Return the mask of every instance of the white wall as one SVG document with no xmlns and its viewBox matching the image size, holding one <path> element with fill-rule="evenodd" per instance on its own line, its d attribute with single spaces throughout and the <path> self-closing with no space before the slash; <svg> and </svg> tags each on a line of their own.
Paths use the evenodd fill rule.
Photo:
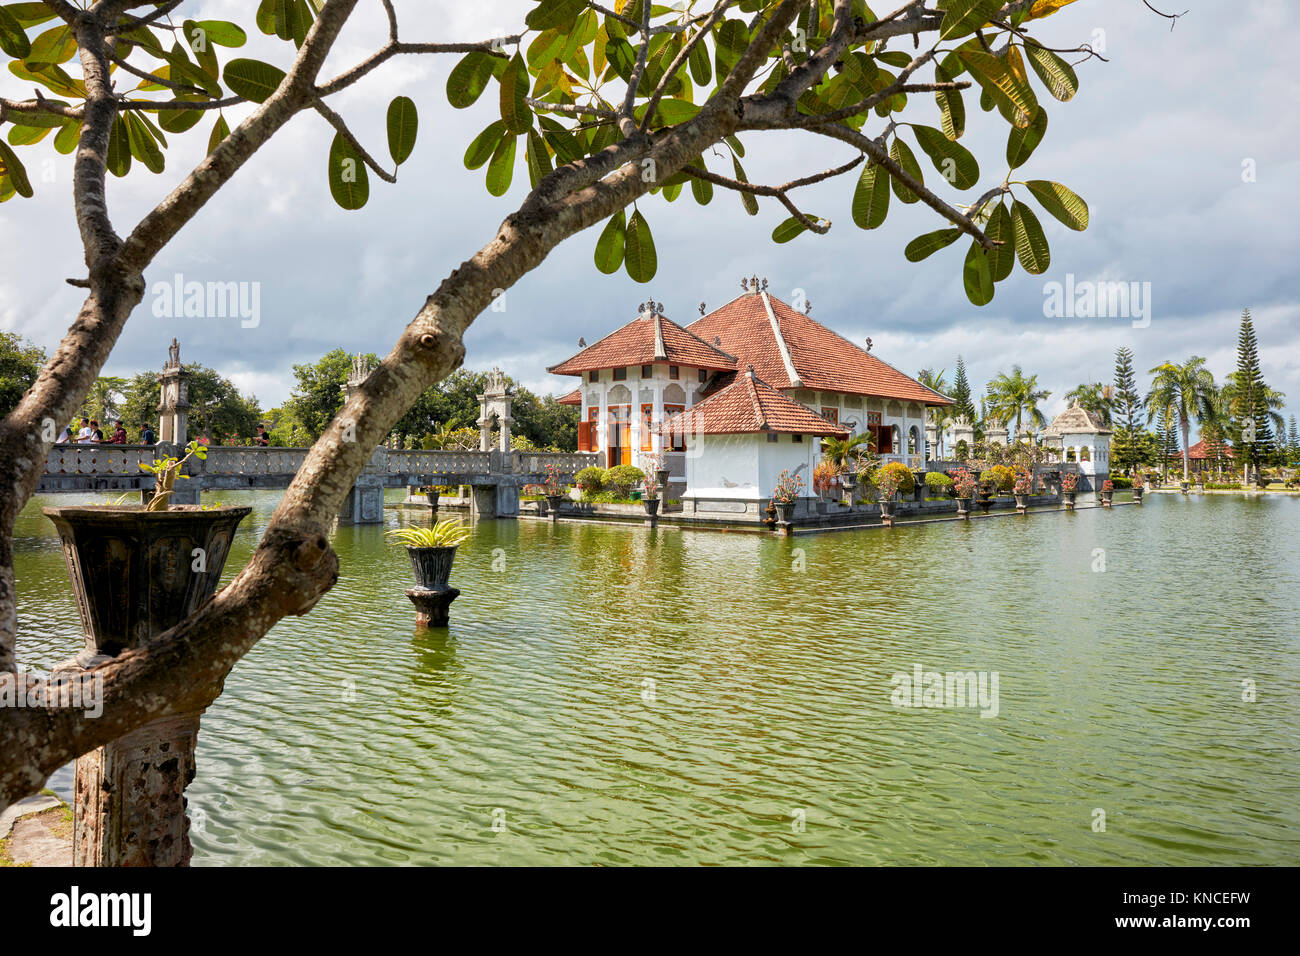
<svg viewBox="0 0 1300 956">
<path fill-rule="evenodd" d="M 755 501 L 769 499 L 781 471 L 788 470 L 793 473 L 803 464 L 803 469 L 799 474 L 804 481 L 807 495 L 812 495 L 812 470 L 820 455 L 820 438 L 804 435 L 802 443 L 792 441 L 792 435 L 780 434 L 776 442 L 770 442 L 766 433 L 737 435 L 695 435 L 692 451 L 688 452 L 686 460 L 687 489 L 684 497 L 732 499 Z"/>
</svg>

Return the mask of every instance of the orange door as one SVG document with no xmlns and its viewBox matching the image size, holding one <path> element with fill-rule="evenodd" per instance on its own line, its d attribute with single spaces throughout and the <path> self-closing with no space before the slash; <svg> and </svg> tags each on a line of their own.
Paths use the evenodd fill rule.
<svg viewBox="0 0 1300 956">
<path fill-rule="evenodd" d="M 610 419 L 610 436 L 608 460 L 611 467 L 620 464 L 630 464 L 632 451 L 631 446 L 630 428 L 631 422 L 631 405 L 612 405 L 608 407 Z"/>
</svg>

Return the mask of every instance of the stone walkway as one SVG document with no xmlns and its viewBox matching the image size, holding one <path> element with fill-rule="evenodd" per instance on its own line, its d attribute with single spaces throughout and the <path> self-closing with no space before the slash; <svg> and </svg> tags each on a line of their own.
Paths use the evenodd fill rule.
<svg viewBox="0 0 1300 956">
<path fill-rule="evenodd" d="M 47 867 L 72 865 L 72 828 L 71 809 L 58 798 L 47 793 L 19 801 L 0 813 L 0 866 L 34 866 Z"/>
</svg>

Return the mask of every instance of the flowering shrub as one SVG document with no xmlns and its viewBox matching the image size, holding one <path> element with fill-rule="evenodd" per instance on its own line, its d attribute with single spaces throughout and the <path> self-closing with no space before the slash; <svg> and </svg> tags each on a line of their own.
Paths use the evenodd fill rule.
<svg viewBox="0 0 1300 956">
<path fill-rule="evenodd" d="M 1103 482 L 1101 491 L 1106 492 L 1110 492 L 1114 490 L 1114 482 L 1108 479 Z"/>
<path fill-rule="evenodd" d="M 953 486 L 956 496 L 960 498 L 969 498 L 973 496 L 977 486 L 977 481 L 967 468 L 958 468 L 953 476 Z"/>
<path fill-rule="evenodd" d="M 643 480 L 646 476 L 641 469 L 631 465 L 618 465 L 609 469 L 606 473 L 607 488 L 618 498 L 628 498 L 634 485 Z"/>
<path fill-rule="evenodd" d="M 878 468 L 873 479 L 873 483 L 886 499 L 894 493 L 892 491 L 886 495 L 883 489 L 882 481 L 887 477 L 892 481 L 894 491 L 901 491 L 906 494 L 912 492 L 915 487 L 915 480 L 910 470 L 904 465 L 898 462 L 888 462 Z"/>
<path fill-rule="evenodd" d="M 813 482 L 814 490 L 819 494 L 823 494 L 828 491 L 834 478 L 838 476 L 839 472 L 836 466 L 824 458 L 815 465 L 813 473 Z"/>
<path fill-rule="evenodd" d="M 1021 471 L 1017 473 L 1013 487 L 1013 493 L 1017 495 L 1026 495 L 1031 493 L 1033 484 L 1031 473 L 1027 471 Z"/>
<path fill-rule="evenodd" d="M 1062 491 L 1065 493 L 1072 493 L 1076 492 L 1079 478 L 1076 473 L 1071 472 L 1065 474 L 1062 479 Z"/>
<path fill-rule="evenodd" d="M 545 464 L 546 479 L 543 486 L 543 493 L 549 495 L 558 495 L 563 493 L 563 485 L 561 479 L 561 470 L 559 466 L 555 464 Z"/>
<path fill-rule="evenodd" d="M 663 469 L 662 456 L 657 454 L 641 456 L 646 466 L 643 485 L 647 499 L 657 497 L 659 492 L 658 471 Z"/>
<path fill-rule="evenodd" d="M 792 474 L 787 470 L 783 470 L 778 477 L 776 484 L 771 496 L 774 502 L 791 503 L 801 496 L 806 486 L 801 476 Z"/>
<path fill-rule="evenodd" d="M 1008 466 L 995 464 L 980 474 L 980 480 L 989 484 L 993 491 L 999 491 L 1006 492 L 1011 490 L 1014 484 L 1016 476 L 1015 470 Z"/>
</svg>

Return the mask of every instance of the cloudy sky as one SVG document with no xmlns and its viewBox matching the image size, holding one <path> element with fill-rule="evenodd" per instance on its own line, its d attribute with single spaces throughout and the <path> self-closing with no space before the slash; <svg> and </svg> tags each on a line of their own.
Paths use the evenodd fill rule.
<svg viewBox="0 0 1300 956">
<path fill-rule="evenodd" d="M 686 194 L 671 205 L 653 196 L 639 205 L 652 227 L 659 258 L 659 275 L 647 286 L 597 272 L 591 260 L 597 229 L 573 237 L 507 294 L 505 311 L 481 315 L 467 337 L 469 367 L 499 366 L 534 390 L 560 393 L 574 382 L 549 376 L 544 369 L 628 320 L 648 296 L 683 324 L 737 295 L 741 275 L 757 274 L 787 301 L 803 289 L 817 319 L 857 342 L 870 335 L 877 355 L 912 374 L 926 365 L 949 370 L 962 353 L 976 388 L 1017 362 L 1053 392 L 1045 412 L 1064 408 L 1063 393 L 1083 380 L 1110 380 L 1116 347 L 1129 345 L 1141 373 L 1162 361 L 1202 354 L 1218 378 L 1233 368 L 1239 312 L 1248 306 L 1254 314 L 1266 379 L 1300 405 L 1300 189 L 1300 113 L 1290 107 L 1300 96 L 1292 60 L 1300 30 L 1283 0 L 1220 3 L 1178 0 L 1188 12 L 1173 27 L 1135 0 L 1080 0 L 1040 26 L 1037 35 L 1056 47 L 1091 42 L 1110 60 L 1080 65 L 1081 92 L 1068 104 L 1050 100 L 1048 137 L 1018 176 L 1062 181 L 1089 201 L 1092 226 L 1075 234 L 1043 214 L 1053 261 L 1043 277 L 1016 270 L 984 308 L 970 306 L 959 284 L 964 241 L 915 265 L 901 254 L 908 239 L 944 225 L 925 206 L 893 204 L 885 227 L 865 233 L 850 218 L 853 175 L 804 190 L 800 206 L 835 222 L 830 233 L 775 246 L 768 237 L 787 213 L 772 199 L 751 219 L 732 193 L 700 208 Z M 495 199 L 461 162 L 465 147 L 497 115 L 494 95 L 461 112 L 447 105 L 443 90 L 455 57 L 412 57 L 390 62 L 332 101 L 376 155 L 386 155 L 383 113 L 392 96 L 406 93 L 420 106 L 420 141 L 393 187 L 371 178 L 371 202 L 360 212 L 343 212 L 330 200 L 325 166 L 332 132 L 318 116 L 303 114 L 257 155 L 156 261 L 146 279 L 260 283 L 260 322 L 248 329 L 237 319 L 155 316 L 152 293 L 132 317 L 105 371 L 119 375 L 160 366 L 172 336 L 181 340 L 183 357 L 219 369 L 270 407 L 289 396 L 292 364 L 313 360 L 332 348 L 383 353 L 445 275 L 487 241 L 527 192 L 522 153 L 511 192 Z M 83 271 L 70 198 L 71 160 L 42 145 L 23 152 L 38 195 L 0 205 L 0 328 L 16 330 L 50 350 L 70 323 L 81 296 L 62 281 Z M 479 39 L 513 30 L 532 5 L 528 0 L 397 0 L 403 39 Z M 752 181 L 779 183 L 846 162 L 853 151 L 820 136 L 749 132 L 745 164 Z M 1044 289 L 1068 276 L 1079 282 L 1116 281 L 1150 285 L 1150 320 L 1046 317 Z M 210 123 L 174 139 L 161 176 L 137 169 L 125 180 L 110 179 L 111 214 L 122 233 L 161 198 L 201 155 Z M 981 114 L 969 93 L 966 144 L 981 161 L 981 183 L 968 193 L 940 193 L 967 202 L 1003 176 L 1006 124 L 995 114 Z M 364 0 L 323 72 L 333 75 L 382 44 L 386 31 L 379 2 Z M 250 22 L 257 0 L 192 0 L 181 9 L 192 16 Z M 255 34 L 241 52 L 287 65 L 292 47 Z M 31 93 L 6 73 L 0 92 L 12 97 Z M 939 125 L 928 102 L 911 120 Z"/>
</svg>

